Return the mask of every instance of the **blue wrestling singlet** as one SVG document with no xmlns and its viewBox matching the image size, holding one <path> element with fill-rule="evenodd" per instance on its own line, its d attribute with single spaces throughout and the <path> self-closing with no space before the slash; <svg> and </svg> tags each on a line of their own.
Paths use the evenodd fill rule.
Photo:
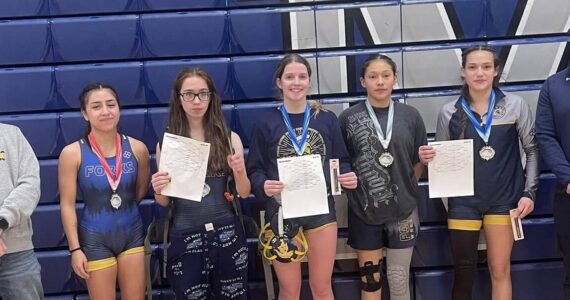
<svg viewBox="0 0 570 300">
<path fill-rule="evenodd" d="M 88 261 L 88 270 L 93 271 L 110 267 L 116 264 L 116 258 L 120 253 L 129 254 L 143 252 L 144 233 L 142 221 L 136 199 L 136 184 L 138 172 L 138 166 L 136 158 L 132 150 L 127 136 L 121 134 L 122 148 L 122 177 L 117 189 L 117 194 L 123 199 L 120 205 L 116 210 L 111 204 L 112 191 L 104 170 L 98 158 L 84 138 L 79 141 L 81 149 L 81 162 L 77 177 L 78 185 L 77 198 L 83 200 L 84 204 L 78 227 L 79 241 Z M 115 157 L 106 159 L 113 173 L 115 173 Z"/>
</svg>

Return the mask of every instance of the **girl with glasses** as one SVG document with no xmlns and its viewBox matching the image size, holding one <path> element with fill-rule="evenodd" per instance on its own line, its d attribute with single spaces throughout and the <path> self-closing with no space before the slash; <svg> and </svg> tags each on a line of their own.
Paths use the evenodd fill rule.
<svg viewBox="0 0 570 300">
<path fill-rule="evenodd" d="M 230 201 L 224 195 L 227 191 L 228 175 L 233 175 L 237 192 L 243 198 L 248 198 L 250 191 L 250 184 L 245 167 L 242 142 L 237 134 L 228 130 L 222 111 L 221 99 L 210 75 L 200 68 L 185 68 L 179 72 L 174 83 L 170 101 L 167 133 L 191 138 L 198 141 L 210 143 L 210 153 L 202 198 L 200 202 L 162 195 L 161 191 L 169 184 L 171 177 L 165 172 L 158 172 L 152 175 L 151 183 L 155 192 L 155 201 L 164 206 L 172 205 L 172 223 L 169 233 L 169 244 L 167 254 L 167 277 L 177 299 L 246 299 L 247 280 L 248 253 L 243 230 Z M 161 155 L 159 142 L 156 155 L 159 164 Z"/>
</svg>

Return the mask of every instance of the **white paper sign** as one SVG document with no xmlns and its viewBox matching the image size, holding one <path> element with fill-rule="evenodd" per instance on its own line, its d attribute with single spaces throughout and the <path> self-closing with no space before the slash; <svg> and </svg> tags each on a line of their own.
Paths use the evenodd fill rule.
<svg viewBox="0 0 570 300">
<path fill-rule="evenodd" d="M 210 149 L 210 144 L 181 136 L 165 133 L 161 149 L 159 171 L 166 171 L 171 177 L 171 182 L 162 189 L 161 194 L 168 196 L 197 201 L 201 201 L 204 189 Z"/>
<path fill-rule="evenodd" d="M 428 165 L 429 187 L 429 194 L 430 198 L 449 197 L 470 196 L 474 195 L 473 146 L 473 139 L 467 139 L 465 140 L 456 140 L 436 142 L 429 143 L 430 146 L 434 147 L 436 154 L 434 158 Z"/>
<path fill-rule="evenodd" d="M 329 212 L 328 203 L 326 182 L 324 177 L 322 164 L 320 154 L 281 158 L 277 160 L 279 176 L 279 180 L 284 183 L 284 189 L 281 194 L 281 198 L 283 210 L 284 219 L 325 214 Z"/>
</svg>

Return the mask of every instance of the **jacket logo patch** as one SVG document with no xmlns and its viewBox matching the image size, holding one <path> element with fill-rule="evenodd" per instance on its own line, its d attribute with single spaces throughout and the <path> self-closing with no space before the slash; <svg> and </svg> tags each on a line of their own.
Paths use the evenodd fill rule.
<svg viewBox="0 0 570 300">
<path fill-rule="evenodd" d="M 6 159 L 6 152 L 2 150 L 1 152 L 0 150 L 0 161 L 5 161 Z"/>
<path fill-rule="evenodd" d="M 504 117 L 506 113 L 506 109 L 505 106 L 501 105 L 497 106 L 496 106 L 494 110 L 493 117 L 495 119 L 499 119 Z"/>
</svg>

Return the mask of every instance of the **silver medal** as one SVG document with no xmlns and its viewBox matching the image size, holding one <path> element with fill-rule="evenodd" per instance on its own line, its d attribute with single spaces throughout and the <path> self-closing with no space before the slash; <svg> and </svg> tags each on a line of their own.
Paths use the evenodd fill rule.
<svg viewBox="0 0 570 300">
<path fill-rule="evenodd" d="M 394 103 L 391 99 L 389 102 L 388 114 L 386 126 L 386 134 L 383 132 L 376 115 L 369 101 L 365 100 L 365 105 L 368 112 L 370 118 L 374 126 L 375 131 L 384 151 L 378 159 L 379 163 L 384 167 L 388 167 L 392 165 L 394 161 L 394 157 L 388 150 L 389 145 L 391 140 L 392 134 L 394 115 Z"/>
<path fill-rule="evenodd" d="M 384 152 L 380 155 L 379 160 L 379 162 L 382 166 L 387 167 L 391 166 L 392 165 L 394 161 L 394 157 L 388 152 Z"/>
<path fill-rule="evenodd" d="M 487 145 L 487 146 L 482 147 L 479 152 L 480 157 L 483 159 L 487 161 L 491 160 L 495 155 L 495 151 L 491 146 Z"/>
<path fill-rule="evenodd" d="M 111 206 L 116 209 L 117 209 L 121 206 L 122 200 L 120 196 L 116 193 L 113 193 L 110 200 Z"/>
<path fill-rule="evenodd" d="M 204 183 L 202 198 L 203 198 L 209 195 L 211 189 L 209 185 L 206 183 Z"/>
</svg>

